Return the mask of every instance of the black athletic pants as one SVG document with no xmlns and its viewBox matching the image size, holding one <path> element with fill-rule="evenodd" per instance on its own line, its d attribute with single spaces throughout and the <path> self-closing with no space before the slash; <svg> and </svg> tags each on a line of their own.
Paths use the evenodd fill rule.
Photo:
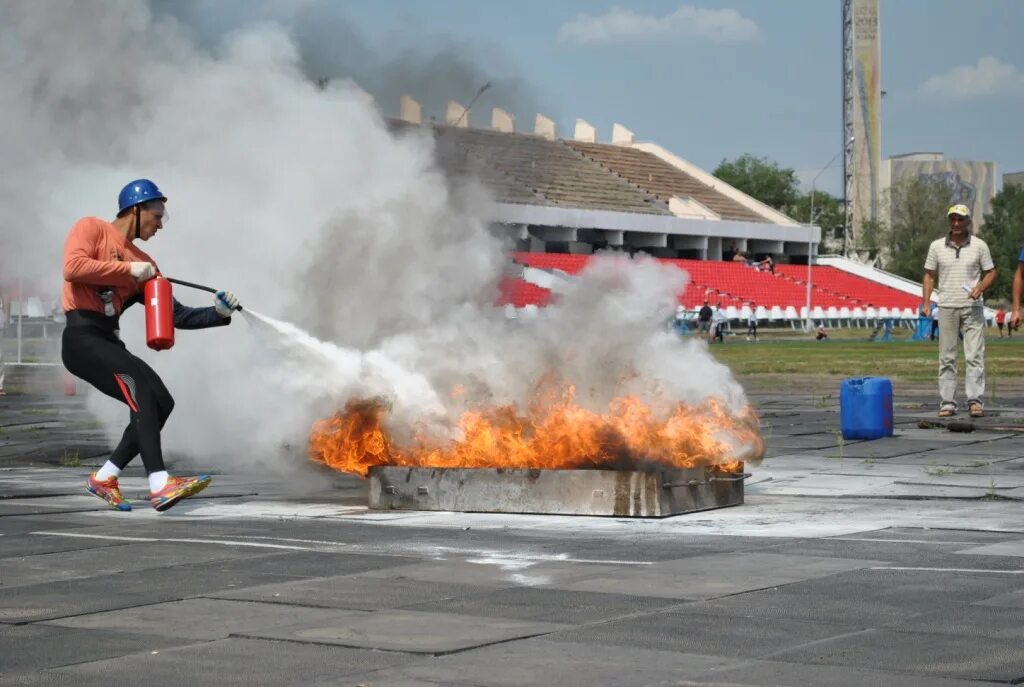
<svg viewBox="0 0 1024 687">
<path fill-rule="evenodd" d="M 146 363 L 129 352 L 117 336 L 117 321 L 94 312 L 77 310 L 67 312 L 67 322 L 62 339 L 62 358 L 66 369 L 107 395 L 126 404 L 130 411 L 130 419 L 120 442 L 109 458 L 121 470 L 137 455 L 141 454 L 147 474 L 164 470 L 160 432 L 174 407 L 173 399 L 160 378 Z"/>
</svg>

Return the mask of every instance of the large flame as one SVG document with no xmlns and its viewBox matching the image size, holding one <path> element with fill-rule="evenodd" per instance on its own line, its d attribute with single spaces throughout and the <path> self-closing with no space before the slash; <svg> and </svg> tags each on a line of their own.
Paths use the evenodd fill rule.
<svg viewBox="0 0 1024 687">
<path fill-rule="evenodd" d="M 349 401 L 343 410 L 313 425 L 309 446 L 310 458 L 337 470 L 366 476 L 370 468 L 378 465 L 449 468 L 633 469 L 714 466 L 726 471 L 737 471 L 743 461 L 758 461 L 764 454 L 764 444 L 758 430 L 758 418 L 751 408 L 737 415 L 713 398 L 696 405 L 676 404 L 661 418 L 637 397 L 623 396 L 613 399 L 605 412 L 593 412 L 573 403 L 574 391 L 570 385 L 553 398 L 538 397 L 524 412 L 512 405 L 465 411 L 458 420 L 457 439 L 443 440 L 421 432 L 405 445 L 399 445 L 384 426 L 389 406 L 380 400 Z"/>
</svg>

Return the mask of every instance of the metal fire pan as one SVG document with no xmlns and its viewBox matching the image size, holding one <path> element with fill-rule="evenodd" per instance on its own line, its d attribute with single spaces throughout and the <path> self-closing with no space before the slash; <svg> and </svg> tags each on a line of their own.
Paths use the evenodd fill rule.
<svg viewBox="0 0 1024 687">
<path fill-rule="evenodd" d="M 654 518 L 743 504 L 745 472 L 727 473 L 701 468 L 656 471 L 500 469 L 456 469 L 389 467 L 373 467 L 369 474 L 369 505 L 371 509 L 393 510 L 446 511 L 640 517 Z"/>
</svg>

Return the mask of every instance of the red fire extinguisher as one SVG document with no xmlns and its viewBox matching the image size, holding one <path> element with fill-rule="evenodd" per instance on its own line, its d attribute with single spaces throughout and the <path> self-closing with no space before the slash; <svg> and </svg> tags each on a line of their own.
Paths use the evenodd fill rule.
<svg viewBox="0 0 1024 687">
<path fill-rule="evenodd" d="M 156 351 L 170 349 L 174 344 L 175 334 L 173 316 L 173 300 L 171 283 L 166 279 L 158 276 L 146 282 L 144 289 L 144 296 L 146 324 L 146 341 L 148 346 Z"/>
</svg>

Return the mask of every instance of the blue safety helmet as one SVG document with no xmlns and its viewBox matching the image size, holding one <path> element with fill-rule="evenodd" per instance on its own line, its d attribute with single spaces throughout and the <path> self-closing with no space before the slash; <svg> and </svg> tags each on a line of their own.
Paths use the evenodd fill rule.
<svg viewBox="0 0 1024 687">
<path fill-rule="evenodd" d="M 158 199 L 166 202 L 167 199 L 158 188 L 155 183 L 147 179 L 137 179 L 127 184 L 121 191 L 118 198 L 118 215 L 127 209 L 148 201 Z"/>
</svg>

